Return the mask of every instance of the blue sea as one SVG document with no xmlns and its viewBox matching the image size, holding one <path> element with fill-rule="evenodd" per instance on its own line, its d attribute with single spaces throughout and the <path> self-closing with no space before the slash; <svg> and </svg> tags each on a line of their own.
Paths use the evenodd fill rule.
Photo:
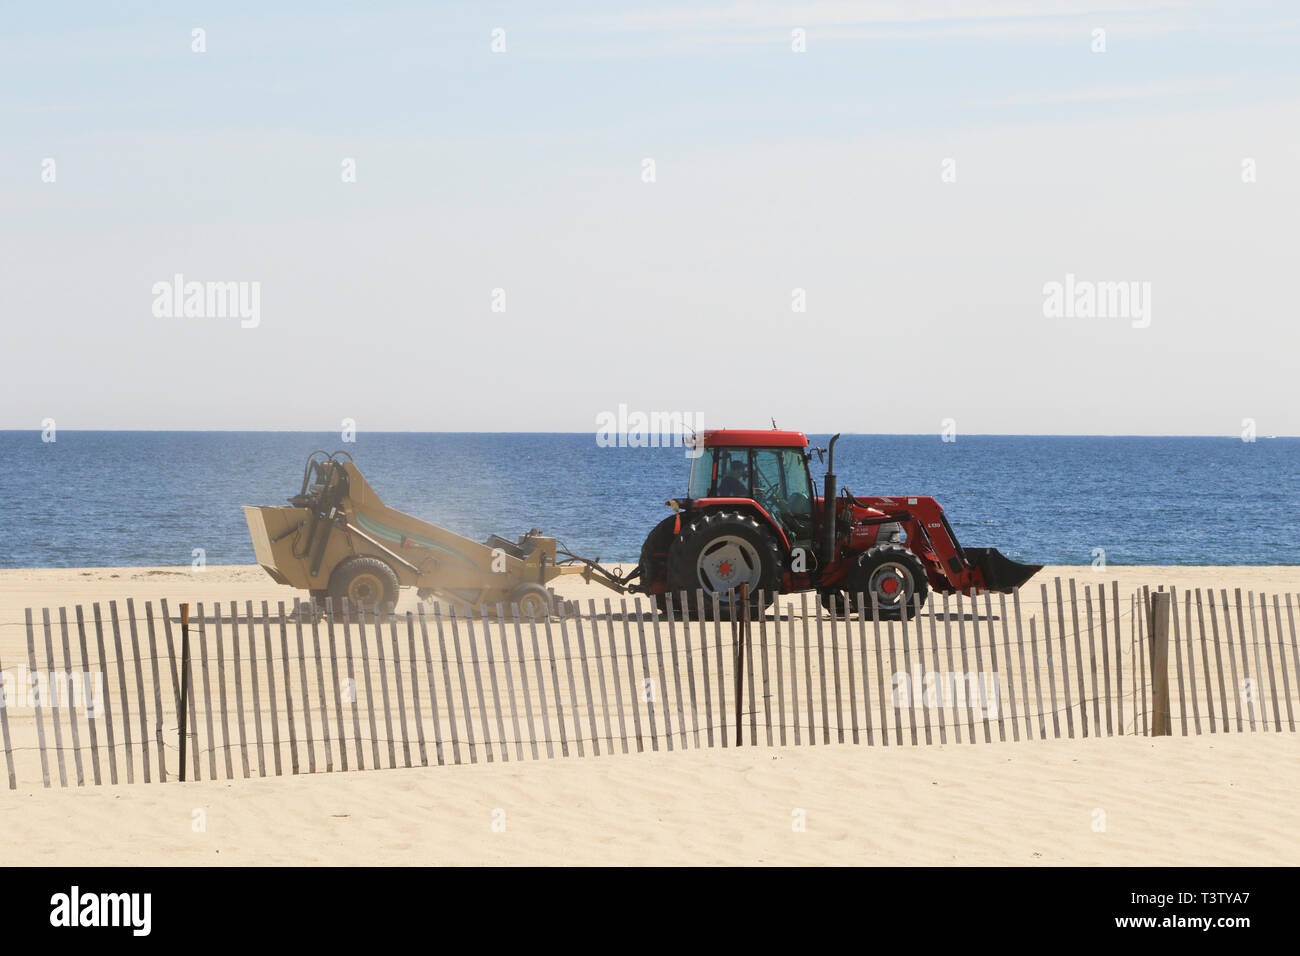
<svg viewBox="0 0 1300 956">
<path fill-rule="evenodd" d="M 281 504 L 299 490 L 304 461 L 312 450 L 345 448 L 386 503 L 478 540 L 494 532 L 511 538 L 535 526 L 558 537 L 576 554 L 634 563 L 647 530 L 667 513 L 663 500 L 685 492 L 689 462 L 681 448 L 603 448 L 586 434 L 363 433 L 344 445 L 337 433 L 243 432 L 60 432 L 51 444 L 37 431 L 0 431 L 0 456 L 7 468 L 0 514 L 0 567 L 189 565 L 193 549 L 204 548 L 208 564 L 252 564 L 254 557 L 240 505 Z M 1300 564 L 1300 439 L 1097 437 L 962 436 L 948 444 L 937 436 L 845 435 L 836 447 L 839 482 L 859 494 L 932 494 L 943 504 L 963 545 L 996 547 L 1019 561 L 1052 564 L 1089 564 L 1100 547 L 1110 564 Z"/>
</svg>

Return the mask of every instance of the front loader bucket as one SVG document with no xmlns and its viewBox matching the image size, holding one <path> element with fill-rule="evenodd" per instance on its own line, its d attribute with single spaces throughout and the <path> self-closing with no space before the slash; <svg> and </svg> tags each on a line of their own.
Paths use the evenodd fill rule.
<svg viewBox="0 0 1300 956">
<path fill-rule="evenodd" d="M 981 572 L 984 590 L 1010 592 L 1021 585 L 1042 569 L 1043 565 L 1019 563 L 1008 558 L 995 548 L 978 548 L 964 547 L 964 551 L 969 564 Z"/>
</svg>

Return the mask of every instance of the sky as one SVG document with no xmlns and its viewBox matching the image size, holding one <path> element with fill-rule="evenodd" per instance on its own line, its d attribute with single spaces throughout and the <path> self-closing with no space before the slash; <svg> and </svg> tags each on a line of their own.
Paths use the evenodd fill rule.
<svg viewBox="0 0 1300 956">
<path fill-rule="evenodd" d="M 1260 435 L 1300 435 L 1300 324 L 1295 289 L 1300 181 L 1300 9 L 1293 4 L 1062 0 L 766 3 L 298 3 L 4 3 L 0 7 L 0 427 L 261 429 L 467 431 L 588 431 L 607 412 L 681 413 L 708 427 L 768 425 L 815 432 L 1238 435 L 1248 420 Z M 245 297 L 221 303 L 221 282 Z"/>
</svg>

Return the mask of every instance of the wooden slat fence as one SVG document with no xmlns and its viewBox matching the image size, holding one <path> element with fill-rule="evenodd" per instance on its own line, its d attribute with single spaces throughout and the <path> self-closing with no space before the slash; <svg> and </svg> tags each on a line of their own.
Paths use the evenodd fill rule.
<svg viewBox="0 0 1300 956">
<path fill-rule="evenodd" d="M 190 607 L 189 658 L 182 662 L 180 618 L 168 602 L 31 610 L 25 616 L 26 660 L 5 670 L 0 723 L 9 788 L 29 783 L 63 787 L 178 780 L 180 685 L 188 662 L 186 779 L 196 780 L 727 747 L 850 744 L 878 746 L 952 745 L 1105 735 L 1294 732 L 1300 685 L 1295 596 L 1229 589 L 1144 589 L 1121 596 L 1118 586 L 1057 579 L 1008 594 L 934 595 L 912 620 L 881 620 L 878 609 L 825 611 L 812 594 L 784 595 L 749 623 L 690 618 L 680 612 L 685 594 L 661 608 L 645 598 L 593 601 L 552 619 L 519 618 L 503 607 L 475 611 L 438 604 L 399 614 L 344 607 L 321 618 L 267 602 Z"/>
</svg>

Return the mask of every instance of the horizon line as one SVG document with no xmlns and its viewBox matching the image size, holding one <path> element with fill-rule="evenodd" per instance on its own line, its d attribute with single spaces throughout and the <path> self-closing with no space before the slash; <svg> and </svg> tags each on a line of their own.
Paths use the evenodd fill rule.
<svg viewBox="0 0 1300 956">
<path fill-rule="evenodd" d="M 231 434 L 291 434 L 318 435 L 337 434 L 339 429 L 321 430 L 286 428 L 218 428 L 131 427 L 121 428 L 71 428 L 57 427 L 57 431 L 82 434 L 90 433 Z M 1113 438 L 1217 438 L 1242 440 L 1239 434 L 1108 433 L 958 432 L 958 437 Z M 469 430 L 367 429 L 357 434 L 421 435 L 595 435 L 601 431 L 523 430 L 490 429 Z M 872 437 L 942 437 L 942 432 L 861 432 L 841 431 L 843 436 Z M 0 426 L 0 433 L 39 433 L 45 430 L 41 427 L 16 427 Z M 610 433 L 625 435 L 685 435 L 685 432 L 622 431 Z M 1256 435 L 1256 439 L 1293 439 L 1300 436 L 1285 434 Z M 804 435 L 833 435 L 833 431 L 802 430 Z M 765 431 L 769 429 L 739 429 L 738 430 Z M 797 431 L 797 429 L 777 429 L 784 431 Z"/>
</svg>

